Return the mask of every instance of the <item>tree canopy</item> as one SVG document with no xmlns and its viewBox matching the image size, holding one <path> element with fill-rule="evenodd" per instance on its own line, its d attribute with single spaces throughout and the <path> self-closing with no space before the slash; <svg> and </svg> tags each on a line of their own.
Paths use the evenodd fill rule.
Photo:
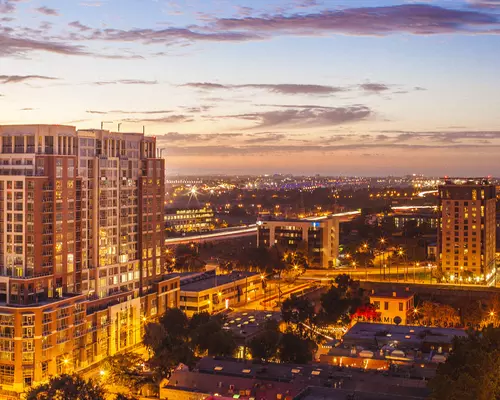
<svg viewBox="0 0 500 400">
<path fill-rule="evenodd" d="M 223 329 L 224 318 L 220 316 L 211 316 L 206 312 L 193 315 L 190 320 L 180 309 L 169 309 L 160 319 L 159 323 L 151 323 L 146 326 L 144 337 L 144 345 L 154 353 L 150 361 L 150 365 L 161 377 L 168 376 L 171 370 L 181 363 L 192 366 L 198 356 L 213 355 L 232 356 L 235 352 L 237 347 L 231 332 Z"/>
<path fill-rule="evenodd" d="M 429 386 L 432 392 L 430 399 L 435 400 L 491 400 L 500 398 L 500 342 L 500 329 L 489 326 L 480 331 L 470 331 L 468 338 L 455 339 L 453 351 L 445 363 L 439 365 L 436 376 L 430 381 Z"/>
<path fill-rule="evenodd" d="M 91 380 L 86 381 L 78 375 L 74 374 L 73 375 L 65 374 L 54 377 L 51 377 L 48 382 L 28 389 L 25 395 L 25 400 L 105 400 L 105 391 L 101 386 L 101 385 Z"/>
</svg>

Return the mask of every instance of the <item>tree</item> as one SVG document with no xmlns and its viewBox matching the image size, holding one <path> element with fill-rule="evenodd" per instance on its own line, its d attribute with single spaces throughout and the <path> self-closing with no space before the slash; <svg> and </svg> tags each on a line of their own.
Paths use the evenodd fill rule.
<svg viewBox="0 0 500 400">
<path fill-rule="evenodd" d="M 340 274 L 334 280 L 337 285 L 337 286 L 341 291 L 345 293 L 354 283 L 354 282 L 348 274 Z"/>
<path fill-rule="evenodd" d="M 105 400 L 105 391 L 99 384 L 91 380 L 87 381 L 75 374 L 63 374 L 49 379 L 49 382 L 35 387 L 31 387 L 25 394 L 25 400 Z"/>
<path fill-rule="evenodd" d="M 363 289 L 359 287 L 359 281 L 352 280 L 350 276 L 346 274 L 340 274 L 335 279 L 336 286 L 332 285 L 328 291 L 321 296 L 321 303 L 322 307 L 321 318 L 325 323 L 335 324 L 339 323 L 346 324 L 350 322 L 350 315 L 354 313 L 359 307 L 368 305 L 369 301 Z"/>
<path fill-rule="evenodd" d="M 144 344 L 153 351 L 153 356 L 149 361 L 151 368 L 161 377 L 168 376 L 173 368 L 182 363 L 188 366 L 193 366 L 197 356 L 212 355 L 232 356 L 237 348 L 234 338 L 231 332 L 223 330 L 224 317 L 218 316 L 211 316 L 206 312 L 195 314 L 190 320 L 180 309 L 170 309 L 160 318 L 160 322 L 147 325 L 144 337 Z"/>
<path fill-rule="evenodd" d="M 216 356 L 231 357 L 236 353 L 237 345 L 234 339 L 232 332 L 228 331 L 221 330 L 212 333 L 209 337 L 207 351 L 210 356 Z"/>
<path fill-rule="evenodd" d="M 304 324 L 312 328 L 316 323 L 316 315 L 313 304 L 306 298 L 293 295 L 283 302 L 281 312 L 283 320 L 301 337 L 306 338 L 313 338 L 313 330 L 304 326 Z"/>
<path fill-rule="evenodd" d="M 317 349 L 317 345 L 313 340 L 299 337 L 292 332 L 287 332 L 282 335 L 279 345 L 279 357 L 282 362 L 289 363 L 305 364 L 312 361 L 313 354 Z"/>
<path fill-rule="evenodd" d="M 458 324 L 460 323 L 460 318 L 456 309 L 448 305 L 444 304 L 427 301 L 425 301 L 420 309 L 419 314 L 421 314 L 425 324 L 432 325 L 437 325 L 439 326 L 444 325 L 448 326 Z"/>
<path fill-rule="evenodd" d="M 432 392 L 429 399 L 436 400 L 448 399 L 453 400 L 488 400 L 500 398 L 500 376 L 498 372 L 500 368 L 500 329 L 489 326 L 480 331 L 471 331 L 468 337 L 455 339 L 453 351 L 444 364 L 439 365 L 435 376 L 428 385 Z"/>
<path fill-rule="evenodd" d="M 482 321 L 483 321 L 484 313 L 481 301 L 477 300 L 478 301 L 466 301 L 461 307 L 461 313 L 462 321 L 463 325 L 467 327 L 471 327 L 475 328 L 480 326 Z"/>
<path fill-rule="evenodd" d="M 189 331 L 189 320 L 185 313 L 181 310 L 177 308 L 170 308 L 164 313 L 160 319 L 160 323 L 166 331 L 167 335 L 171 337 L 171 339 L 182 340 L 187 339 Z"/>
<path fill-rule="evenodd" d="M 151 382 L 151 378 L 143 373 L 145 363 L 141 356 L 136 353 L 129 352 L 129 353 L 118 354 L 107 358 L 103 366 L 103 371 L 105 371 L 104 377 L 107 384 L 122 386 L 126 388 L 131 392 L 136 392 L 144 385 Z"/>
<path fill-rule="evenodd" d="M 270 320 L 266 322 L 264 331 L 263 331 L 251 340 L 249 344 L 250 351 L 253 358 L 259 360 L 264 361 L 268 361 L 273 359 L 277 357 L 278 351 L 278 346 L 280 341 L 281 335 L 279 331 L 278 323 L 274 320 Z"/>
<path fill-rule="evenodd" d="M 143 338 L 143 343 L 149 350 L 154 351 L 161 346 L 162 342 L 166 335 L 166 332 L 162 324 L 155 323 L 148 323 L 145 327 L 145 332 Z"/>
</svg>

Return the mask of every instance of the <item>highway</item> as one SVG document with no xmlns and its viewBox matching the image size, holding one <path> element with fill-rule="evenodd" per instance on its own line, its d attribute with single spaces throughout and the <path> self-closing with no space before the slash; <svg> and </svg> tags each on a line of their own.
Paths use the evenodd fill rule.
<svg viewBox="0 0 500 400">
<path fill-rule="evenodd" d="M 183 244 L 204 241 L 217 241 L 255 235 L 257 231 L 257 224 L 252 224 L 245 227 L 233 228 L 229 228 L 220 231 L 193 236 L 176 238 L 169 238 L 165 240 L 165 245 L 170 245 Z M 328 218 L 329 217 L 351 217 L 360 214 L 360 211 L 350 211 L 341 213 L 333 214 L 326 216 L 303 218 L 307 221 L 316 221 Z"/>
<path fill-rule="evenodd" d="M 165 240 L 165 245 L 173 245 L 207 241 L 218 241 L 254 235 L 257 230 L 257 224 L 253 224 L 234 228 L 227 228 L 216 232 L 206 233 L 194 236 L 175 238 L 169 238 Z M 308 217 L 303 219 L 307 221 L 317 221 L 331 217 L 337 217 L 341 218 L 340 222 L 344 222 L 349 220 L 352 217 L 362 213 L 358 210 L 317 217 Z M 426 209 L 435 209 L 437 206 L 428 206 L 408 205 L 406 206 L 393 206 L 392 209 L 396 211 L 399 210 Z M 418 194 L 419 197 L 424 197 L 428 194 L 437 193 L 436 189 L 431 191 L 423 191 Z"/>
</svg>

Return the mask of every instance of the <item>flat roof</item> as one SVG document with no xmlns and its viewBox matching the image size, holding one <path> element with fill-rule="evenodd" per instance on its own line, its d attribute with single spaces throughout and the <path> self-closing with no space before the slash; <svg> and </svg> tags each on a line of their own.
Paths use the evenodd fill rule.
<svg viewBox="0 0 500 400">
<path fill-rule="evenodd" d="M 435 342 L 451 343 L 454 337 L 465 337 L 467 334 L 464 329 L 450 328 L 428 327 L 424 326 L 402 325 L 396 325 L 359 322 L 357 322 L 344 336 L 344 340 L 358 340 L 369 339 L 377 337 L 386 337 L 401 342 L 410 341 Z"/>
<path fill-rule="evenodd" d="M 231 330 L 236 337 L 247 339 L 252 336 L 263 330 L 267 321 L 272 320 L 279 322 L 281 319 L 281 313 L 279 312 L 258 310 L 239 310 L 241 311 L 230 312 L 225 314 L 227 320 L 224 324 L 224 330 Z"/>
<path fill-rule="evenodd" d="M 387 291 L 371 293 L 369 295 L 370 298 L 384 298 L 403 299 L 408 299 L 415 296 L 413 292 L 398 290 L 400 291 Z"/>
<path fill-rule="evenodd" d="M 254 277 L 260 275 L 254 272 L 240 271 L 235 271 L 231 273 L 224 275 L 211 275 L 203 277 L 199 277 L 199 279 L 191 282 L 186 282 L 186 280 L 184 284 L 181 280 L 181 291 L 196 292 L 200 292 L 209 289 L 221 286 L 227 284 Z"/>
</svg>

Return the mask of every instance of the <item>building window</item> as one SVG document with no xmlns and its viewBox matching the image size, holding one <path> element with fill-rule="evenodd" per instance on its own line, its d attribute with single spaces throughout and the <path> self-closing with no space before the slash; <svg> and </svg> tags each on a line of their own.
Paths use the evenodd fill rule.
<svg viewBox="0 0 500 400">
<path fill-rule="evenodd" d="M 399 311 L 403 311 L 403 304 L 401 301 L 399 304 Z"/>
<path fill-rule="evenodd" d="M 384 310 L 388 310 L 389 308 L 389 303 L 388 302 L 384 302 Z"/>
</svg>

